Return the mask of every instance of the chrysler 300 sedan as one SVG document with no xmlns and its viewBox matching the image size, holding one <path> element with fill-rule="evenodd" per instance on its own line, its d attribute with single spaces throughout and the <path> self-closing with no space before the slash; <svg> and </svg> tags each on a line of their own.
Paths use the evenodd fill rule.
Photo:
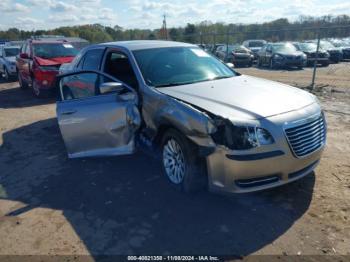
<svg viewBox="0 0 350 262">
<path fill-rule="evenodd" d="M 72 62 L 66 73 L 59 76 L 57 82 L 60 98 L 57 104 L 57 114 L 59 126 L 70 158 L 132 154 L 138 149 L 144 149 L 161 158 L 165 177 L 173 186 L 186 192 L 190 192 L 207 187 L 210 191 L 232 193 L 255 191 L 282 185 L 301 178 L 310 173 L 319 163 L 326 139 L 326 125 L 323 113 L 315 96 L 299 89 L 286 85 L 237 73 L 231 68 L 195 45 L 166 41 L 132 41 L 107 43 L 90 46 L 82 50 Z"/>
</svg>

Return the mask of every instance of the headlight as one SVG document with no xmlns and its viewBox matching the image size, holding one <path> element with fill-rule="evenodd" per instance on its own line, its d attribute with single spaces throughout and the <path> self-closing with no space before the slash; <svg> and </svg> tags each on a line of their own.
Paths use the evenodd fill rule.
<svg viewBox="0 0 350 262">
<path fill-rule="evenodd" d="M 234 136 L 233 141 L 233 148 L 239 150 L 244 150 L 253 148 L 265 145 L 273 144 L 275 142 L 271 134 L 266 130 L 262 128 L 256 127 L 251 127 L 245 126 L 247 127 L 235 127 L 233 132 Z"/>
<path fill-rule="evenodd" d="M 54 71 L 58 70 L 56 66 L 39 66 L 39 68 L 38 66 L 39 70 L 46 71 Z"/>
</svg>

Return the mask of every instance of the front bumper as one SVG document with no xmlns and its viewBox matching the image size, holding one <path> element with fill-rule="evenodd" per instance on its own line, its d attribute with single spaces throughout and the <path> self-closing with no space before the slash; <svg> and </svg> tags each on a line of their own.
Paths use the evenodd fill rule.
<svg viewBox="0 0 350 262">
<path fill-rule="evenodd" d="M 209 190 L 213 192 L 230 193 L 241 193 L 257 191 L 283 185 L 301 178 L 312 172 L 318 164 L 322 154 L 324 146 L 309 154 L 304 157 L 295 157 L 289 145 L 283 130 L 285 124 L 302 119 L 306 116 L 320 114 L 319 107 L 314 104 L 305 108 L 298 113 L 292 112 L 272 117 L 267 120 L 265 127 L 271 132 L 275 139 L 275 144 L 258 148 L 243 153 L 238 151 L 230 150 L 223 146 L 217 146 L 214 153 L 207 157 L 207 162 L 209 186 Z"/>
<path fill-rule="evenodd" d="M 336 62 L 336 63 L 342 60 L 343 58 L 343 54 L 340 52 L 329 52 L 330 54 L 330 58 L 329 58 L 332 62 Z"/>
<path fill-rule="evenodd" d="M 304 59 L 282 59 L 280 60 L 274 60 L 276 65 L 281 67 L 298 66 L 305 66 L 306 62 L 306 60 Z"/>
<path fill-rule="evenodd" d="M 16 65 L 11 65 L 7 67 L 8 73 L 12 76 L 18 75 L 17 74 L 17 70 Z"/>
<path fill-rule="evenodd" d="M 54 89 L 55 87 L 54 83 L 55 83 L 56 76 L 58 75 L 58 70 L 34 70 L 34 76 L 36 83 L 37 87 L 40 89 L 47 90 Z"/>
</svg>

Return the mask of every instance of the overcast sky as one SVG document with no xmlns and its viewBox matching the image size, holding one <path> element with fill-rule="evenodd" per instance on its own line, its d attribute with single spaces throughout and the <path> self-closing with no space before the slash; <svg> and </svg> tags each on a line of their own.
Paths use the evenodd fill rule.
<svg viewBox="0 0 350 262">
<path fill-rule="evenodd" d="M 345 14 L 350 15 L 350 1 L 338 0 L 207 0 L 123 0 L 0 0 L 0 30 L 15 27 L 28 30 L 55 28 L 61 26 L 97 23 L 112 26 L 117 24 L 125 28 L 160 28 L 162 23 L 162 14 L 166 12 L 168 27 L 183 26 L 189 22 L 194 23 L 206 20 L 214 22 L 237 23 L 260 23 L 283 17 L 293 20 L 297 19 L 300 15 L 320 16 L 330 14 L 334 15 Z"/>
</svg>

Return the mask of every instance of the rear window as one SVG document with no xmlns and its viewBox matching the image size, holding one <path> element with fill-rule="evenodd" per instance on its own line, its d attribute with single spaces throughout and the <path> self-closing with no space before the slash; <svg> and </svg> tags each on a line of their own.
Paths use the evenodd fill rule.
<svg viewBox="0 0 350 262">
<path fill-rule="evenodd" d="M 254 47 L 252 48 L 257 47 L 263 47 L 265 43 L 266 42 L 260 41 L 250 41 L 248 45 L 250 46 L 248 47 Z"/>
<path fill-rule="evenodd" d="M 43 58 L 50 59 L 48 58 L 63 57 L 75 57 L 78 52 L 78 51 L 72 44 L 68 43 L 51 43 L 49 44 L 45 43 L 41 44 L 33 44 L 33 48 L 34 56 L 37 56 Z"/>
</svg>

